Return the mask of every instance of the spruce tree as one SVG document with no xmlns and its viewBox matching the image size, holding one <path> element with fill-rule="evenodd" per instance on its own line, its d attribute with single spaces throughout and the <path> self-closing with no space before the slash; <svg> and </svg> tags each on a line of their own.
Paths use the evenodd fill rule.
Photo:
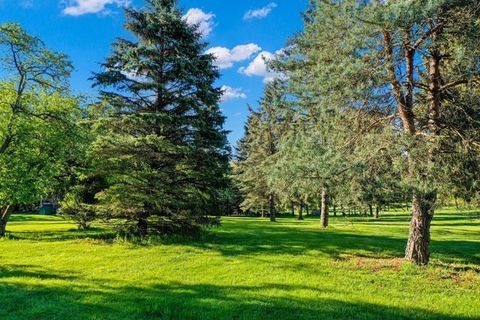
<svg viewBox="0 0 480 320">
<path fill-rule="evenodd" d="M 219 110 L 218 103 L 222 93 L 214 84 L 219 75 L 218 71 L 213 65 L 214 57 L 204 53 L 206 44 L 201 42 L 201 35 L 196 29 L 185 22 L 175 0 L 149 0 L 145 9 L 126 9 L 126 29 L 131 32 L 134 40 L 118 39 L 113 46 L 113 52 L 103 65 L 103 71 L 94 75 L 95 85 L 101 87 L 103 99 L 110 105 L 110 114 L 99 121 L 97 128 L 100 133 L 91 153 L 96 160 L 97 169 L 107 176 L 108 187 L 96 195 L 100 202 L 96 209 L 105 217 L 123 221 L 122 231 L 142 237 L 150 233 L 199 232 L 199 215 L 213 214 L 220 190 L 225 185 L 228 168 L 229 151 L 223 126 L 224 118 Z"/>
</svg>

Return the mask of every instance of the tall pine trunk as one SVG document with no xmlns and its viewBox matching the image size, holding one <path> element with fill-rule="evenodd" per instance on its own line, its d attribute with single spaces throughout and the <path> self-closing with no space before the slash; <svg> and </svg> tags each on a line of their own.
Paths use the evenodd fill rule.
<svg viewBox="0 0 480 320">
<path fill-rule="evenodd" d="M 274 197 L 273 195 L 270 195 L 269 200 L 270 219 L 271 222 L 275 222 L 276 220 L 275 206 Z"/>
<path fill-rule="evenodd" d="M 434 212 L 434 207 L 436 199 L 436 192 L 433 191 L 428 193 L 423 193 L 417 192 L 413 195 L 412 208 L 412 218 L 410 226 L 410 231 L 405 254 L 406 259 L 417 264 L 426 265 L 429 261 L 430 227 Z"/>
<path fill-rule="evenodd" d="M 328 227 L 329 207 L 329 199 L 328 195 L 327 190 L 325 187 L 322 191 L 321 200 L 321 215 L 320 220 L 321 226 L 325 228 Z"/>
<path fill-rule="evenodd" d="M 434 213 L 435 205 L 437 198 L 437 191 L 433 191 L 419 192 L 418 190 L 414 192 L 412 199 L 412 217 L 408 242 L 406 247 L 405 258 L 409 261 L 422 265 L 428 264 L 430 254 L 429 250 L 430 240 L 430 228 Z M 429 84 L 428 93 L 429 107 L 428 124 L 431 136 L 436 136 L 439 134 L 440 130 L 439 120 L 442 103 L 442 94 L 441 90 L 442 80 L 440 69 L 442 56 L 436 45 L 429 51 L 429 56 L 428 60 L 429 66 Z M 436 156 L 436 151 L 435 147 L 431 147 L 429 154 L 429 162 L 434 163 Z M 436 36 L 434 33 L 431 40 L 436 41 Z M 413 167 L 416 163 L 412 161 Z"/>
<path fill-rule="evenodd" d="M 11 206 L 9 205 L 5 205 L 7 206 L 2 207 L 0 213 L 0 238 L 1 238 L 5 237 L 6 233 L 6 227 L 9 219 L 11 215 Z"/>
</svg>

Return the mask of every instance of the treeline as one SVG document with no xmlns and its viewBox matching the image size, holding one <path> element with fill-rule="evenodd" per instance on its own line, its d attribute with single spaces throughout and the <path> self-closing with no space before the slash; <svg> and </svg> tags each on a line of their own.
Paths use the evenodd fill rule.
<svg viewBox="0 0 480 320">
<path fill-rule="evenodd" d="M 478 203 L 480 195 L 480 4 L 476 1 L 359 1 L 355 0 L 327 1 L 312 0 L 304 16 L 304 31 L 294 37 L 270 65 L 271 69 L 279 75 L 276 81 L 268 83 L 258 109 L 251 109 L 244 137 L 239 143 L 234 168 L 234 178 L 243 197 L 242 208 L 246 210 L 269 209 L 271 219 L 275 221 L 275 213 L 293 206 L 321 208 L 321 225 L 328 227 L 329 209 L 363 207 L 372 212 L 389 204 L 412 202 L 412 216 L 406 254 L 407 260 L 426 265 L 429 260 L 430 227 L 436 205 L 460 198 L 467 203 Z"/>
<path fill-rule="evenodd" d="M 0 108 L 2 112 L 0 123 L 0 237 L 5 236 L 6 226 L 13 210 L 25 205 L 30 205 L 47 198 L 59 202 L 61 212 L 77 221 L 81 228 L 88 228 L 92 221 L 99 220 L 109 223 L 125 236 L 144 237 L 148 235 L 172 233 L 196 234 L 205 225 L 217 224 L 219 219 L 207 218 L 207 214 L 220 212 L 224 207 L 229 188 L 229 162 L 230 152 L 223 127 L 224 119 L 217 105 L 223 92 L 214 85 L 220 74 L 213 64 L 214 56 L 204 53 L 206 45 L 196 27 L 186 24 L 174 0 L 149 0 L 143 10 L 126 9 L 126 27 L 133 39 L 118 39 L 113 45 L 113 51 L 102 65 L 102 71 L 93 74 L 92 82 L 100 91 L 100 96 L 93 103 L 72 94 L 68 86 L 72 65 L 66 55 L 49 50 L 40 39 L 30 35 L 18 25 L 10 23 L 0 26 L 0 66 L 4 77 L 0 84 Z"/>
</svg>

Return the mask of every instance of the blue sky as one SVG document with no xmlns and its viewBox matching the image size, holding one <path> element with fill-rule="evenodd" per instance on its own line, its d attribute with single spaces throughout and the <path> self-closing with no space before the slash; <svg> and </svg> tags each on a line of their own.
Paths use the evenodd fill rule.
<svg viewBox="0 0 480 320">
<path fill-rule="evenodd" d="M 287 39 L 302 29 L 301 13 L 306 9 L 307 0 L 242 0 L 238 1 L 218 0 L 180 0 L 179 5 L 185 12 L 187 21 L 200 24 L 210 52 L 217 56 L 217 63 L 221 70 L 222 77 L 218 82 L 218 86 L 227 90 L 220 107 L 227 118 L 225 128 L 231 131 L 229 139 L 233 145 L 243 134 L 243 126 L 247 116 L 247 103 L 255 107 L 262 93 L 265 81 L 274 76 L 265 71 L 262 57 L 269 58 L 278 50 L 284 47 Z M 96 93 L 91 87 L 91 83 L 88 79 L 94 71 L 99 71 L 99 65 L 110 52 L 112 42 L 118 37 L 128 36 L 123 27 L 124 18 L 121 7 L 125 5 L 140 7 L 145 3 L 141 0 L 0 0 L 0 23 L 9 22 L 17 22 L 23 25 L 29 33 L 39 36 L 49 48 L 67 53 L 76 67 L 71 82 L 75 93 L 87 94 L 94 97 Z"/>
</svg>

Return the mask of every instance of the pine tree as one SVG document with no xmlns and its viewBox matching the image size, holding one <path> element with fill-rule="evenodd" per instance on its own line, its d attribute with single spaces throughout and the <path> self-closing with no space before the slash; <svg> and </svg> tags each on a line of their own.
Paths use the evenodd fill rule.
<svg viewBox="0 0 480 320">
<path fill-rule="evenodd" d="M 92 155 L 97 158 L 97 168 L 108 176 L 109 187 L 96 196 L 101 200 L 96 210 L 106 217 L 124 220 L 123 230 L 142 237 L 152 232 L 199 232 L 198 215 L 214 213 L 219 191 L 225 184 L 228 171 L 229 150 L 226 141 L 226 133 L 223 129 L 224 118 L 219 110 L 218 104 L 222 91 L 213 85 L 219 74 L 213 63 L 214 57 L 204 53 L 206 44 L 201 42 L 201 35 L 196 29 L 185 22 L 174 0 L 149 0 L 144 10 L 126 9 L 127 27 L 135 40 L 120 39 L 115 43 L 113 52 L 103 65 L 104 72 L 95 74 L 96 85 L 103 88 L 102 96 L 111 107 L 110 115 L 98 122 L 100 137 L 94 144 Z"/>
<path fill-rule="evenodd" d="M 260 102 L 260 107 L 258 111 L 250 110 L 250 115 L 247 124 L 244 138 L 240 141 L 239 148 L 239 160 L 235 166 L 235 178 L 244 197 L 242 208 L 246 210 L 262 207 L 268 207 L 271 221 L 276 221 L 275 215 L 278 208 L 278 202 L 279 192 L 269 185 L 268 176 L 273 161 L 272 156 L 277 152 L 280 136 L 285 133 L 285 129 L 289 122 L 282 113 L 287 103 L 283 94 L 283 84 L 281 80 L 276 80 L 267 84 L 265 88 L 264 95 Z"/>
<path fill-rule="evenodd" d="M 438 191 L 452 180 L 451 173 L 456 164 L 452 160 L 455 156 L 463 157 L 453 145 L 457 139 L 453 137 L 455 131 L 462 136 L 472 137 L 472 129 L 466 129 L 460 115 L 465 109 L 450 113 L 452 95 L 455 90 L 472 90 L 480 75 L 478 64 L 480 31 L 478 21 L 480 5 L 477 1 L 370 1 L 343 0 L 339 1 L 311 1 L 311 7 L 305 16 L 305 32 L 298 37 L 284 66 L 293 84 L 292 89 L 306 101 L 310 101 L 312 120 L 316 115 L 316 111 L 324 110 L 329 106 L 340 114 L 349 110 L 357 111 L 362 117 L 378 111 L 379 117 L 372 122 L 368 121 L 356 132 L 355 148 L 350 157 L 352 164 L 375 166 L 375 153 L 386 152 L 392 160 L 392 166 L 400 173 L 398 183 L 404 185 L 397 190 L 406 191 L 412 199 L 412 216 L 409 239 L 406 250 L 406 259 L 419 264 L 426 264 L 429 260 L 430 225 L 433 217 Z M 474 121 L 469 121 L 470 125 L 478 129 Z"/>
</svg>

